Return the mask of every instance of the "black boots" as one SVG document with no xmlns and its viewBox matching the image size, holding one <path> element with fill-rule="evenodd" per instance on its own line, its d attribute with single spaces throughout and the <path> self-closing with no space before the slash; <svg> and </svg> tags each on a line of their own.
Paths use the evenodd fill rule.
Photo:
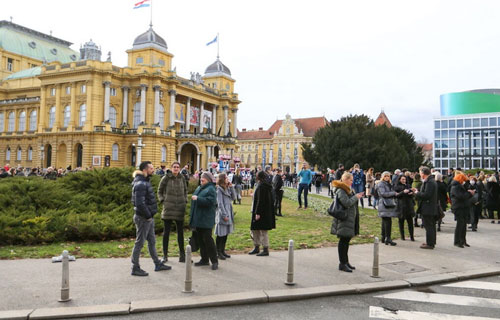
<svg viewBox="0 0 500 320">
<path fill-rule="evenodd" d="M 257 254 L 257 256 L 269 256 L 269 252 L 267 247 L 264 247 L 262 252 Z"/>
<path fill-rule="evenodd" d="M 342 271 L 352 273 L 352 269 L 350 268 L 349 267 L 347 264 L 339 264 L 339 270 Z"/>
<path fill-rule="evenodd" d="M 185 263 L 185 252 L 180 252 L 179 257 L 179 262 L 181 263 Z"/>
<path fill-rule="evenodd" d="M 133 267 L 132 270 L 131 275 L 136 276 L 148 276 L 148 273 L 140 268 L 141 267 Z"/>
<path fill-rule="evenodd" d="M 223 237 L 217 236 L 216 239 L 216 247 L 218 259 L 223 260 L 227 259 L 225 258 L 227 257 L 223 254 L 224 250 L 225 243 L 224 239 L 228 237 Z"/>
<path fill-rule="evenodd" d="M 256 254 L 258 254 L 260 251 L 259 246 L 255 246 L 253 250 L 247 254 L 253 255 Z"/>
</svg>

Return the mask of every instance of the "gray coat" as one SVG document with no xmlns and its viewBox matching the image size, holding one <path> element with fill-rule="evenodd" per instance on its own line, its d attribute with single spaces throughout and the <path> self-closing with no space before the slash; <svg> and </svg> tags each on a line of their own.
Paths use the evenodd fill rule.
<svg viewBox="0 0 500 320">
<path fill-rule="evenodd" d="M 383 198 L 392 198 L 396 202 L 396 194 L 391 183 L 385 181 L 381 181 L 381 182 L 377 184 L 377 191 L 379 196 L 378 207 L 378 217 L 398 217 L 397 206 L 392 208 L 386 208 L 383 202 Z"/>
<path fill-rule="evenodd" d="M 359 221 L 358 200 L 356 196 L 352 190 L 349 195 L 345 190 L 339 186 L 339 181 L 334 181 L 334 187 L 333 191 L 335 195 L 346 209 L 348 213 L 346 220 L 342 221 L 335 218 L 334 217 L 331 229 L 331 234 L 335 234 L 339 237 L 344 237 L 351 238 L 358 234 L 359 234 Z"/>
<path fill-rule="evenodd" d="M 179 173 L 176 177 L 172 172 L 168 171 L 161 180 L 158 189 L 158 198 L 163 204 L 162 216 L 161 218 L 165 220 L 172 220 L 183 221 L 184 219 L 187 200 L 187 186 L 183 175 Z"/>
<path fill-rule="evenodd" d="M 217 185 L 217 204 L 216 215 L 215 220 L 216 224 L 229 225 L 233 224 L 234 215 L 232 203 L 235 199 L 235 195 L 234 190 L 231 186 L 225 189 Z M 224 218 L 229 218 L 229 221 L 224 221 Z"/>
</svg>

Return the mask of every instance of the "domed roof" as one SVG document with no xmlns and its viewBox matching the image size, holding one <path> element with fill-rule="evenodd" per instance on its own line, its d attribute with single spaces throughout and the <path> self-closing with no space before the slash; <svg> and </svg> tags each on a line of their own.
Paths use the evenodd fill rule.
<svg viewBox="0 0 500 320">
<path fill-rule="evenodd" d="M 145 47 L 149 45 L 156 45 L 162 47 L 163 49 L 167 49 L 167 44 L 165 40 L 155 32 L 152 28 L 152 26 L 150 26 L 150 27 L 147 31 L 135 38 L 133 45 L 133 48 L 141 48 Z"/>
<path fill-rule="evenodd" d="M 217 59 L 214 63 L 207 67 L 207 68 L 205 71 L 205 75 L 216 74 L 220 73 L 225 74 L 229 76 L 231 76 L 231 73 L 228 67 L 226 66 L 217 58 Z"/>
</svg>

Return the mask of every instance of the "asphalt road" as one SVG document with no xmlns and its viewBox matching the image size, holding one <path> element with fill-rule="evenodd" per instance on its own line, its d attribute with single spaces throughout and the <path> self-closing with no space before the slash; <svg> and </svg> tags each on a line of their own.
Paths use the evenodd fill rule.
<svg viewBox="0 0 500 320">
<path fill-rule="evenodd" d="M 206 320 L 239 319 L 350 319 L 448 319 L 461 320 L 500 319 L 500 277 L 496 276 L 433 286 L 372 293 L 360 295 L 348 295 L 288 302 L 253 305 L 234 306 L 133 314 L 126 316 L 93 318 L 105 320 L 160 319 L 191 319 L 202 318 Z"/>
</svg>

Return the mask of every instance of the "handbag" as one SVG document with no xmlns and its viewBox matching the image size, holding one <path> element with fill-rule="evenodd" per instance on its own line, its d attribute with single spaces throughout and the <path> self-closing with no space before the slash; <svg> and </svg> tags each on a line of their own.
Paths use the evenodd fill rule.
<svg viewBox="0 0 500 320">
<path fill-rule="evenodd" d="M 343 221 L 347 219 L 348 214 L 347 210 L 341 203 L 338 199 L 338 195 L 336 195 L 330 206 L 328 210 L 327 210 L 329 215 L 339 220 Z"/>
<path fill-rule="evenodd" d="M 195 229 L 193 230 L 192 231 L 192 235 L 189 239 L 189 244 L 191 247 L 191 251 L 194 252 L 198 251 L 199 250 L 199 246 L 198 239 L 197 231 Z"/>
<path fill-rule="evenodd" d="M 396 207 L 396 203 L 394 198 L 383 198 L 383 203 L 384 207 L 389 208 L 394 208 Z"/>
</svg>

